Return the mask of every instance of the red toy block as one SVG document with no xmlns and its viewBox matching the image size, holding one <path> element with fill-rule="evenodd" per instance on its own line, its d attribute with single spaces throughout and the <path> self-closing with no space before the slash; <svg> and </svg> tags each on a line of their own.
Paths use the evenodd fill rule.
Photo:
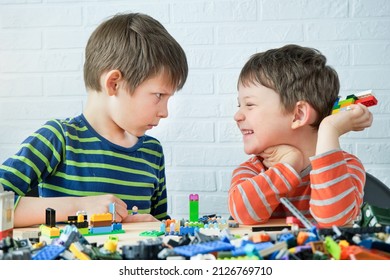
<svg viewBox="0 0 390 280">
<path fill-rule="evenodd" d="M 377 104 L 378 102 L 376 98 L 372 95 L 370 96 L 369 96 L 356 100 L 355 103 L 356 104 L 360 103 L 366 106 L 367 107 L 373 106 Z"/>
</svg>

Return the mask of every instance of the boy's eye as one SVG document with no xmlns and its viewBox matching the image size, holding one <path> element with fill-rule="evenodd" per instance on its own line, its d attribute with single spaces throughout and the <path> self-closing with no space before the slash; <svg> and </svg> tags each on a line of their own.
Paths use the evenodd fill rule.
<svg viewBox="0 0 390 280">
<path fill-rule="evenodd" d="M 158 99 L 161 99 L 162 94 L 161 93 L 157 93 L 155 94 Z"/>
</svg>

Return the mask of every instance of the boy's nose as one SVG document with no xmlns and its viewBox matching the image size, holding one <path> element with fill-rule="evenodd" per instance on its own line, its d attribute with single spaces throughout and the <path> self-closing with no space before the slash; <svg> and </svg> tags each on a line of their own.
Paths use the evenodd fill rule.
<svg viewBox="0 0 390 280">
<path fill-rule="evenodd" d="M 158 116 L 161 118 L 167 118 L 168 116 L 168 110 L 167 106 L 164 107 L 159 110 L 159 112 Z"/>
<path fill-rule="evenodd" d="M 234 119 L 236 122 L 241 121 L 244 119 L 244 116 L 240 111 L 239 109 L 235 114 L 234 117 Z"/>
</svg>

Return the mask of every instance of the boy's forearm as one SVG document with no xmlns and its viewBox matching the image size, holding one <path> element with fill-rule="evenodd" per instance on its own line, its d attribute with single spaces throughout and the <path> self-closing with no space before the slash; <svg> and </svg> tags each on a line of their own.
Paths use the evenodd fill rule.
<svg viewBox="0 0 390 280">
<path fill-rule="evenodd" d="M 299 176 L 292 167 L 286 164 L 278 164 L 263 173 L 255 175 L 247 175 L 243 174 L 243 170 L 237 169 L 234 173 L 232 186 L 229 192 L 229 208 L 232 216 L 238 221 L 244 224 L 264 223 L 270 218 L 273 212 L 280 203 L 278 199 L 279 196 L 283 196 L 299 185 L 300 181 Z"/>
<path fill-rule="evenodd" d="M 30 197 L 21 197 L 19 202 L 15 210 L 14 215 L 14 227 L 28 227 L 34 225 L 44 224 L 46 220 L 45 213 L 46 215 L 46 209 L 49 208 L 56 210 L 56 222 L 67 221 L 69 215 L 73 215 L 76 213 L 73 208 L 75 197 L 44 198 Z"/>
<path fill-rule="evenodd" d="M 336 128 L 329 123 L 325 123 L 327 124 L 321 124 L 318 133 L 318 135 L 316 147 L 316 155 L 319 155 L 335 149 L 340 149 L 339 135 L 340 135 Z"/>
</svg>

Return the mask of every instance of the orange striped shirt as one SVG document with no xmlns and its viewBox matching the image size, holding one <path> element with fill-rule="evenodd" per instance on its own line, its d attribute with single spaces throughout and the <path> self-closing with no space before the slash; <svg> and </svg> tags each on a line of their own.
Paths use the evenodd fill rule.
<svg viewBox="0 0 390 280">
<path fill-rule="evenodd" d="M 360 207 L 363 200 L 363 190 L 365 182 L 365 171 L 363 165 L 357 157 L 341 150 L 333 150 L 323 154 L 310 157 L 311 165 L 299 174 L 288 164 L 279 163 L 268 169 L 263 165 L 260 157 L 254 156 L 234 170 L 228 200 L 230 214 L 238 222 L 242 224 L 256 224 L 265 223 L 271 218 L 281 218 L 293 215 L 280 201 L 280 197 L 285 197 L 309 219 L 314 219 L 316 224 L 322 227 L 328 227 L 333 225 L 340 226 L 352 222 L 360 212 Z"/>
</svg>

